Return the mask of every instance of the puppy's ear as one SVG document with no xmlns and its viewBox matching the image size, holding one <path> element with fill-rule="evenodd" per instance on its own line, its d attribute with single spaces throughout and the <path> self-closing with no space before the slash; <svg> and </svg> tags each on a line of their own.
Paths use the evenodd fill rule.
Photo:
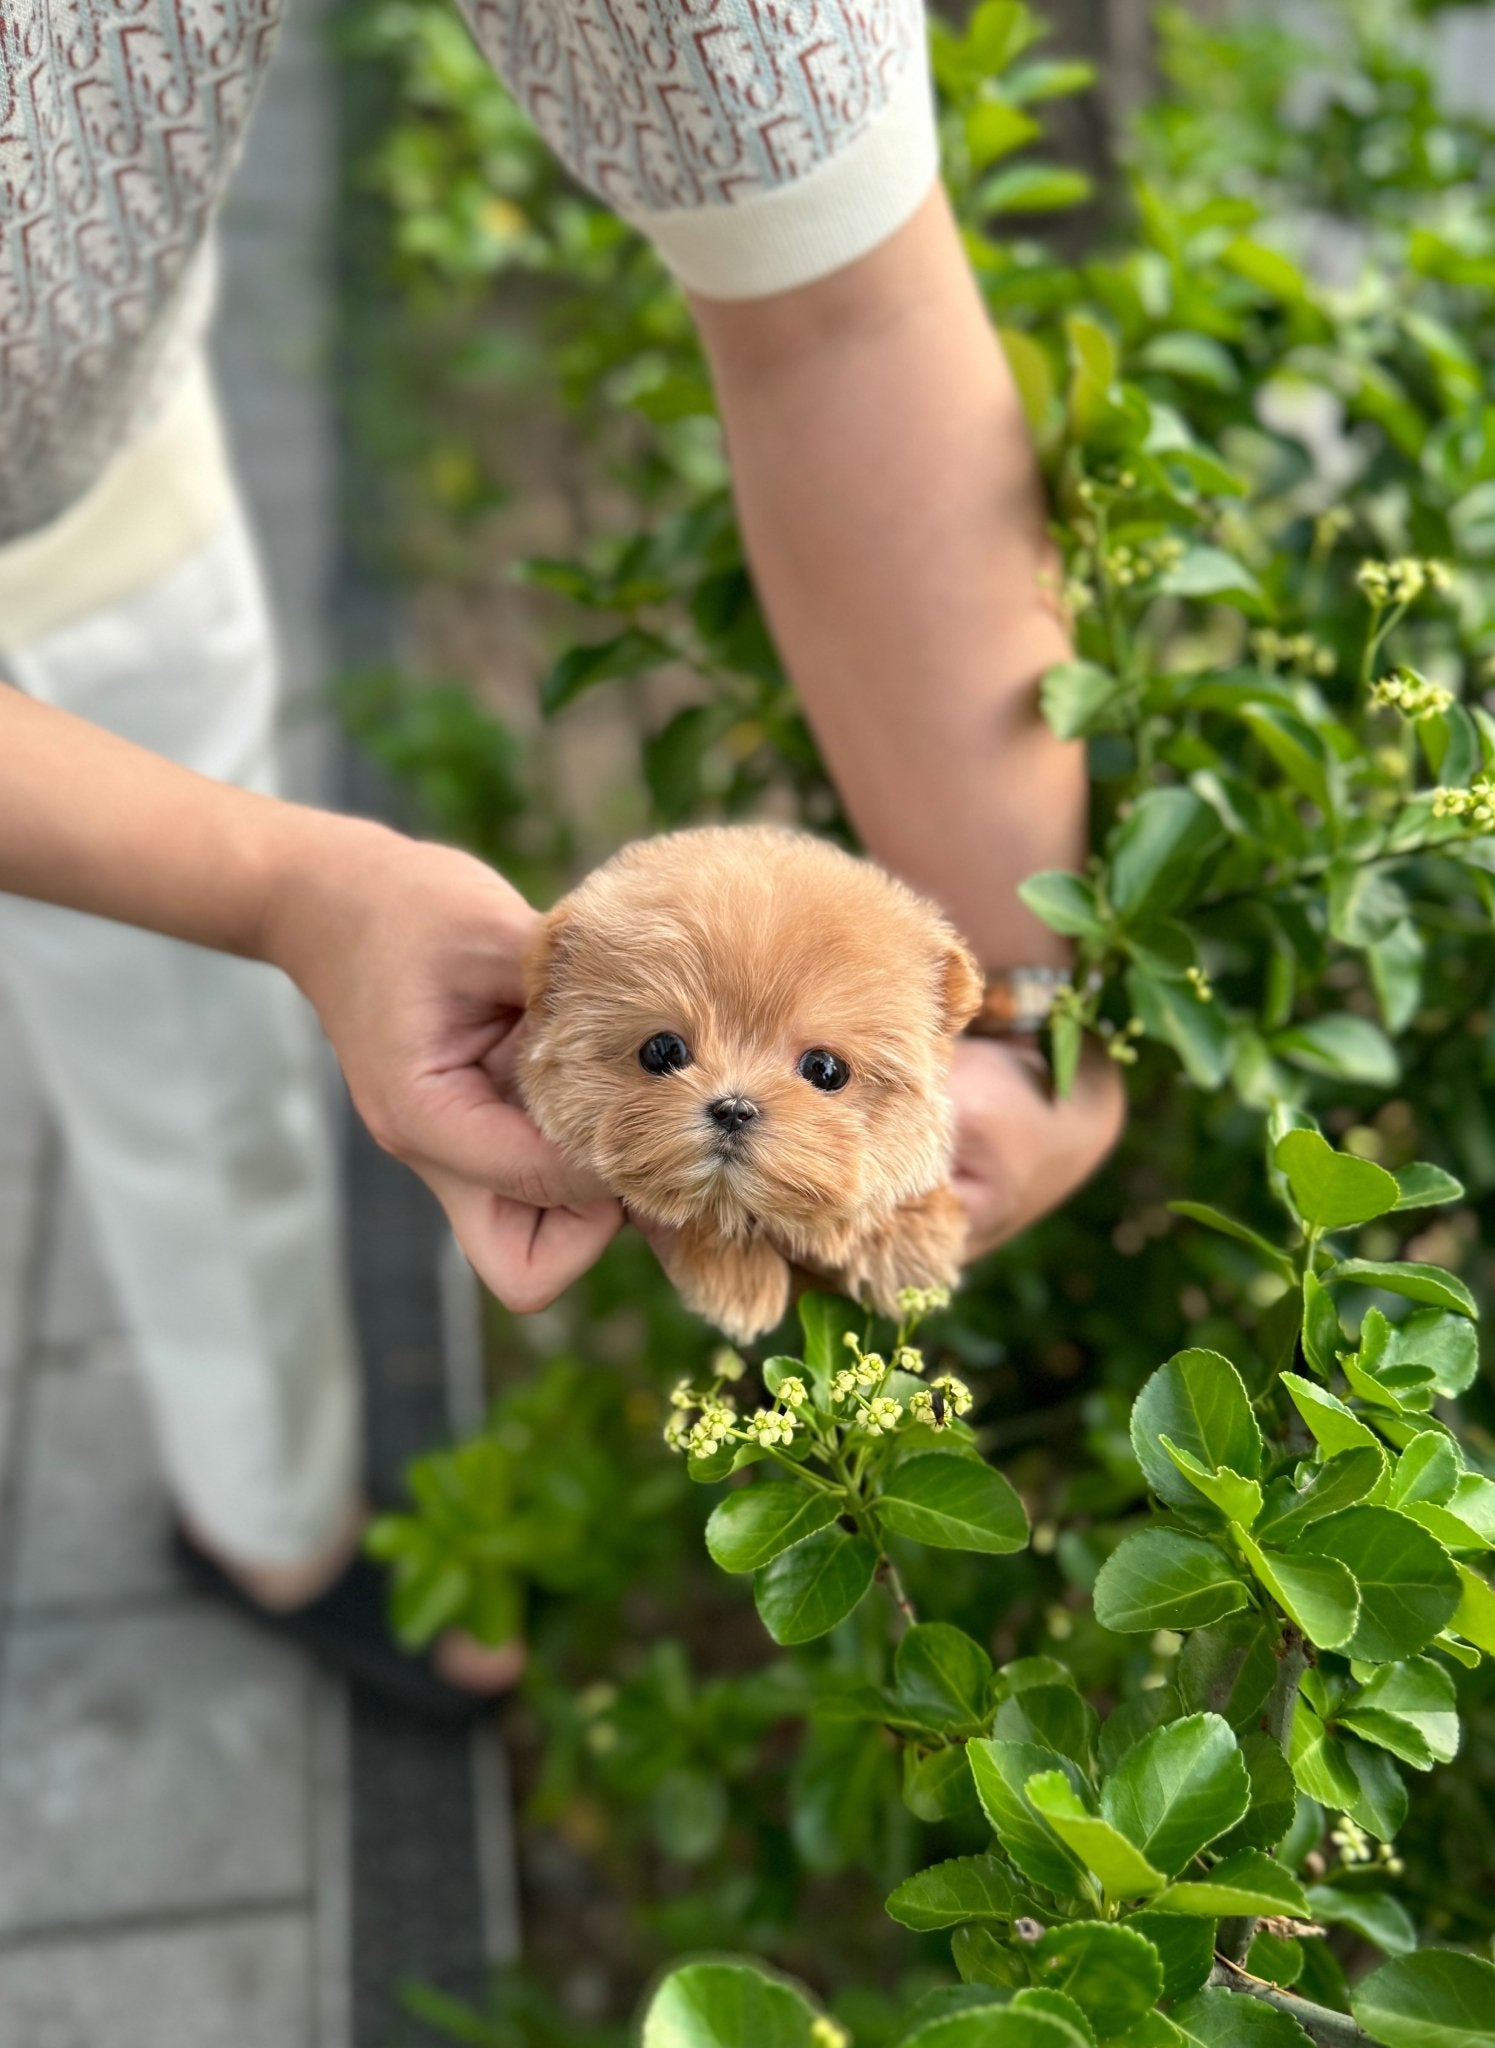
<svg viewBox="0 0 1495 2048">
<path fill-rule="evenodd" d="M 526 1007 L 533 1010 L 547 1006 L 553 999 L 565 964 L 574 910 L 564 900 L 549 913 L 525 952 L 523 966 Z"/>
<path fill-rule="evenodd" d="M 944 1028 L 952 1036 L 959 1033 L 980 1008 L 984 993 L 984 979 L 973 957 L 961 942 L 952 939 L 945 949 L 938 965 L 938 987 L 942 998 Z"/>
</svg>

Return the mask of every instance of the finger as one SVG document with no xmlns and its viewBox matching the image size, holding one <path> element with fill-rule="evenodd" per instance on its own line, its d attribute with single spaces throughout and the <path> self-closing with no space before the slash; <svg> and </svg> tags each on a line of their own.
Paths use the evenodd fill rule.
<svg viewBox="0 0 1495 2048">
<path fill-rule="evenodd" d="M 407 1122 L 404 1144 L 391 1148 L 419 1170 L 445 1173 L 532 1208 L 579 1207 L 610 1199 L 610 1192 L 591 1171 L 573 1164 L 539 1131 L 521 1107 L 500 1099 L 480 1070 L 469 1068 L 438 1077 L 424 1090 Z"/>
<path fill-rule="evenodd" d="M 540 1209 L 440 1176 L 432 1183 L 446 1211 L 458 1243 L 481 1280 L 504 1306 L 523 1315 L 545 1308 L 594 1264 L 623 1223 L 621 1206 L 612 1200 L 571 1208 L 555 1207 Z"/>
</svg>

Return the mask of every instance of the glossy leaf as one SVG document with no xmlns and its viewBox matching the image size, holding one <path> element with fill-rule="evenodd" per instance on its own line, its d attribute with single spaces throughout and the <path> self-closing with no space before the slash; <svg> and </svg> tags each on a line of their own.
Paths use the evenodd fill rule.
<svg viewBox="0 0 1495 2048">
<path fill-rule="evenodd" d="M 835 1520 L 839 1504 L 834 1497 L 787 1480 L 783 1483 L 754 1483 L 731 1493 L 716 1506 L 707 1524 L 705 1539 L 710 1556 L 724 1570 L 734 1573 L 751 1572 Z"/>
<path fill-rule="evenodd" d="M 1300 1539 L 1301 1548 L 1346 1565 L 1360 1588 L 1361 1602 L 1354 1633 L 1342 1644 L 1347 1655 L 1371 1662 L 1387 1662 L 1416 1655 L 1449 1623 L 1459 1603 L 1459 1583 L 1453 1564 L 1435 1540 L 1414 1523 L 1388 1509 L 1360 1504 L 1315 1524 Z"/>
<path fill-rule="evenodd" d="M 1029 1526 L 1022 1504 L 1009 1482 L 994 1468 L 978 1460 L 937 1451 L 911 1458 L 892 1471 L 877 1502 L 878 1517 L 888 1530 L 934 1547 L 1002 1556 L 1024 1548 Z"/>
<path fill-rule="evenodd" d="M 1194 1484 L 1178 1468 L 1160 1440 L 1165 1435 L 1208 1470 L 1222 1469 L 1252 1479 L 1261 1469 L 1262 1440 L 1240 1376 L 1231 1362 L 1216 1352 L 1194 1348 L 1177 1354 L 1151 1375 L 1133 1405 L 1130 1427 L 1132 1445 L 1149 1485 L 1160 1499 L 1175 1507 L 1196 1507 L 1199 1496 Z"/>
<path fill-rule="evenodd" d="M 1290 2015 L 1255 2000 L 1241 1997 L 1227 1989 L 1206 1989 L 1179 2007 L 1173 2017 L 1189 2048 L 1315 2048 L 1311 2037 Z"/>
<path fill-rule="evenodd" d="M 1103 1786 L 1100 1811 L 1155 1866 L 1171 1876 L 1177 1875 L 1201 1850 L 1240 1821 L 1250 1805 L 1250 1779 L 1230 1725 L 1217 1715 L 1204 1713 L 1164 1725 L 1136 1744 Z"/>
<path fill-rule="evenodd" d="M 1248 1590 L 1231 1560 L 1218 1547 L 1204 1540 L 1163 1529 L 1147 1529 L 1125 1539 L 1100 1570 L 1093 1592 L 1096 1617 L 1102 1626 L 1121 1633 L 1151 1632 L 1159 1628 L 1192 1629 L 1216 1621 L 1250 1604 Z"/>
<path fill-rule="evenodd" d="M 1001 1862 L 989 1855 L 954 1858 L 913 1875 L 897 1887 L 885 1904 L 891 1918 L 914 1931 L 934 1931 L 974 1920 L 1007 1921 L 1015 1909 L 1012 1882 Z"/>
<path fill-rule="evenodd" d="M 1058 1770 L 1030 1776 L 1023 1788 L 1029 1803 L 1073 1854 L 1100 1882 L 1108 1898 L 1113 1901 L 1156 1893 L 1166 1882 L 1166 1874 L 1148 1861 L 1125 1835 L 1089 1808 L 1066 1776 Z"/>
<path fill-rule="evenodd" d="M 1336 1230 L 1369 1222 L 1398 1206 L 1399 1185 L 1389 1172 L 1367 1160 L 1334 1150 L 1317 1131 L 1297 1130 L 1288 1132 L 1275 1147 L 1274 1161 L 1286 1178 L 1296 1211 L 1304 1223 L 1322 1230 Z"/>
<path fill-rule="evenodd" d="M 750 2041 L 754 2048 L 813 2048 L 814 2010 L 796 1989 L 751 1965 L 712 1962 L 691 1964 L 669 1973 L 653 1997 L 643 2023 L 642 2048 L 742 2048 Z"/>
<path fill-rule="evenodd" d="M 978 1796 L 1004 1852 L 1028 1877 L 1065 1896 L 1080 1890 L 1080 1861 L 1053 1832 L 1028 1801 L 1025 1788 L 1030 1778 L 1058 1770 L 1082 1798 L 1085 1781 L 1076 1764 L 1036 1745 L 980 1739 L 967 1745 L 967 1755 Z"/>
<path fill-rule="evenodd" d="M 1357 2022 L 1386 2048 L 1490 2048 L 1495 2042 L 1495 1966 L 1479 1957 L 1436 1948 L 1396 1959 L 1383 1965 L 1352 1992 L 1351 2007 Z"/>
<path fill-rule="evenodd" d="M 1389 1292 L 1419 1303 L 1472 1318 L 1477 1314 L 1475 1303 L 1466 1285 L 1454 1275 L 1437 1266 L 1412 1262 L 1388 1263 L 1360 1259 L 1343 1260 L 1329 1271 L 1327 1279 L 1340 1284 L 1353 1284 Z"/>
<path fill-rule="evenodd" d="M 1163 1970 L 1158 1953 L 1146 1937 L 1135 1929 L 1097 1921 L 1085 1921 L 1050 1929 L 1031 1951 L 1034 1983 L 1063 1992 L 1076 2001 L 1102 2039 L 1118 2035 L 1150 2012 L 1163 1990 Z"/>
<path fill-rule="evenodd" d="M 911 1626 L 898 1642 L 894 1657 L 894 1682 L 899 1703 L 928 1727 L 940 1732 L 981 1726 L 985 1718 L 987 1696 L 992 1676 L 991 1663 L 984 1650 L 963 1630 L 945 1623 L 925 1623 Z"/>
<path fill-rule="evenodd" d="M 1243 1850 L 1223 1860 L 1204 1877 L 1176 1882 L 1150 1903 L 1149 1911 L 1209 1918 L 1249 1915 L 1281 1915 L 1308 1918 L 1307 1901 L 1297 1880 L 1284 1867 L 1259 1850 Z"/>
<path fill-rule="evenodd" d="M 1320 1648 L 1333 1649 L 1348 1644 L 1356 1628 L 1362 1597 L 1353 1573 L 1334 1557 L 1264 1550 L 1248 1537 L 1240 1536 L 1241 1545 L 1259 1579 L 1300 1630 Z M 1300 1536 L 1300 1546 L 1310 1539 Z"/>
<path fill-rule="evenodd" d="M 826 1633 L 855 1609 L 871 1585 L 877 1554 L 870 1543 L 832 1525 L 782 1553 L 755 1575 L 754 1596 L 760 1617 L 774 1641 L 785 1647 L 810 1641 Z"/>
</svg>

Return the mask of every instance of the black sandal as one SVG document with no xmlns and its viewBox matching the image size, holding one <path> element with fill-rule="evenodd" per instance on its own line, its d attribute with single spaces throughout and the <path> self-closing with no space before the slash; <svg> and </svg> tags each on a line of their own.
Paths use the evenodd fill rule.
<svg viewBox="0 0 1495 2048">
<path fill-rule="evenodd" d="M 468 1723 L 495 1709 L 506 1693 L 476 1693 L 448 1682 L 436 1670 L 429 1654 L 405 1652 L 392 1636 L 387 1611 L 387 1580 L 380 1568 L 360 1552 L 326 1591 L 299 1607 L 279 1612 L 261 1605 L 178 1524 L 173 1530 L 171 1546 L 175 1562 L 197 1590 L 214 1597 L 280 1635 L 300 1643 L 325 1667 L 408 1712 L 454 1724 Z"/>
</svg>

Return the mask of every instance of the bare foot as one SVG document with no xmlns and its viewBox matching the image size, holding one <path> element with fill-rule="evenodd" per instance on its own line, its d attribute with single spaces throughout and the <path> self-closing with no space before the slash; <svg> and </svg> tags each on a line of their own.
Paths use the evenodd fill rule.
<svg viewBox="0 0 1495 2048">
<path fill-rule="evenodd" d="M 313 1557 L 293 1565 L 251 1565 L 225 1555 L 187 1515 L 181 1517 L 183 1527 L 193 1544 L 216 1562 L 256 1604 L 273 1614 L 287 1614 L 314 1601 L 341 1576 L 358 1554 L 371 1509 L 362 1500 L 351 1509 L 333 1541 Z M 458 1689 L 481 1695 L 497 1695 L 512 1689 L 522 1675 L 528 1658 L 525 1644 L 517 1640 L 493 1648 L 464 1631 L 447 1630 L 436 1641 L 431 1652 L 437 1675 Z"/>
</svg>

